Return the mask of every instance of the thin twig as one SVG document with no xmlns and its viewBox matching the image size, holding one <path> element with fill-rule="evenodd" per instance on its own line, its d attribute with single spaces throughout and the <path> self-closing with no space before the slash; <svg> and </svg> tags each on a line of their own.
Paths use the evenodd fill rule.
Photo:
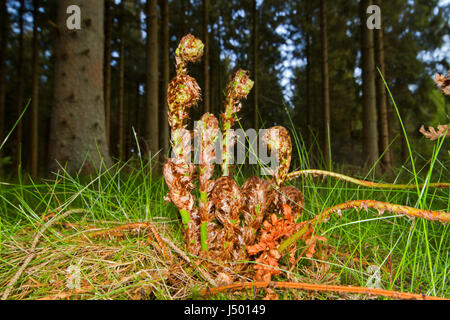
<svg viewBox="0 0 450 320">
<path fill-rule="evenodd" d="M 245 283 L 237 283 L 230 285 L 204 289 L 199 292 L 203 295 L 212 294 L 216 294 L 221 292 L 225 292 L 229 290 L 238 290 L 258 288 L 271 288 L 296 289 L 312 291 L 348 293 L 364 294 L 368 295 L 389 297 L 396 299 L 405 299 L 428 300 L 450 300 L 450 299 L 440 297 L 409 293 L 375 288 L 346 286 L 319 284 L 306 283 L 288 282 L 249 282 Z"/>
</svg>

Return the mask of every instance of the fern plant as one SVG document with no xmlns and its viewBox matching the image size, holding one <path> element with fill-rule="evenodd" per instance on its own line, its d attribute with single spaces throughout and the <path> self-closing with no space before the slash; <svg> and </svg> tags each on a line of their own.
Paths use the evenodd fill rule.
<svg viewBox="0 0 450 320">
<path fill-rule="evenodd" d="M 302 192 L 293 186 L 283 186 L 284 182 L 305 175 L 319 175 L 332 177 L 367 187 L 400 189 L 417 188 L 417 185 L 398 185 L 377 183 L 356 179 L 333 172 L 318 170 L 308 170 L 289 172 L 292 150 L 292 145 L 289 133 L 285 128 L 279 126 L 268 129 L 262 138 L 277 159 L 278 166 L 269 180 L 254 176 L 250 177 L 240 187 L 233 178 L 230 165 L 235 138 L 232 128 L 237 119 L 237 113 L 241 108 L 241 100 L 246 98 L 254 85 L 247 71 L 240 69 L 235 72 L 226 89 L 225 109 L 221 116 L 222 128 L 220 129 L 218 120 L 213 114 L 207 113 L 203 115 L 193 131 L 200 137 L 201 152 L 198 170 L 190 161 L 190 149 L 192 134 L 186 127 L 185 120 L 189 119 L 189 110 L 201 100 L 200 89 L 195 79 L 188 75 L 187 63 L 198 62 L 203 54 L 203 43 L 190 34 L 183 37 L 176 51 L 176 76 L 170 83 L 168 88 L 169 122 L 171 129 L 171 142 L 174 156 L 166 160 L 163 173 L 169 189 L 167 200 L 172 201 L 179 210 L 185 233 L 186 250 L 192 254 L 206 258 L 209 269 L 223 273 L 230 270 L 235 272 L 242 271 L 250 266 L 246 261 L 254 260 L 253 276 L 256 281 L 270 281 L 272 276 L 280 273 L 278 266 L 281 256 L 288 251 L 291 263 L 295 263 L 296 243 L 298 239 L 307 243 L 307 249 L 302 252 L 308 256 L 314 255 L 317 240 L 326 240 L 317 234 L 317 228 L 328 220 L 332 212 L 341 215 L 342 211 L 352 208 L 375 209 L 381 213 L 388 211 L 396 214 L 422 218 L 446 223 L 450 222 L 450 213 L 437 212 L 365 199 L 345 202 L 324 211 L 312 219 L 300 222 L 305 201 Z M 215 180 L 212 179 L 215 169 L 215 142 L 220 130 L 223 137 L 222 162 L 221 166 L 222 176 Z M 428 184 L 429 187 L 449 188 L 450 184 L 446 183 Z M 193 191 L 196 187 L 195 178 L 198 177 L 199 199 L 195 197 Z"/>
</svg>

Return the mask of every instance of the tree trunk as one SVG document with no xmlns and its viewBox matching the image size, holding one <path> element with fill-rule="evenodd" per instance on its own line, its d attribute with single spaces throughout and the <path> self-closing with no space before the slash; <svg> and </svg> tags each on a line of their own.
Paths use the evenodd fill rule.
<svg viewBox="0 0 450 320">
<path fill-rule="evenodd" d="M 39 0 L 33 0 L 33 27 L 32 50 L 32 98 L 31 105 L 32 113 L 31 136 L 31 174 L 33 177 L 37 177 L 39 168 L 39 99 L 39 85 L 38 62 L 39 53 L 38 42 L 38 34 L 37 25 Z"/>
<path fill-rule="evenodd" d="M 307 31 L 306 38 L 306 49 L 305 47 L 306 55 L 306 97 L 307 129 L 307 140 L 308 148 L 311 148 L 313 144 L 313 138 L 312 131 L 314 127 L 313 120 L 314 122 L 314 111 L 312 103 L 312 82 L 311 71 L 312 67 L 311 44 L 311 35 Z M 307 24 L 312 23 L 308 12 L 307 17 Z"/>
<path fill-rule="evenodd" d="M 57 171 L 61 164 L 70 174 L 80 171 L 85 174 L 95 174 L 96 170 L 104 163 L 107 167 L 111 165 L 111 160 L 106 142 L 103 79 L 104 35 L 104 1 L 78 0 L 77 3 L 83 10 L 81 30 L 70 31 L 66 26 L 67 15 L 66 8 L 74 2 L 70 0 L 58 0 L 57 36 L 55 56 L 54 101 L 51 120 L 50 145 L 50 170 Z"/>
<path fill-rule="evenodd" d="M 182 37 L 187 34 L 186 19 L 186 13 L 185 2 L 184 0 L 180 0 L 180 29 L 182 33 Z"/>
<path fill-rule="evenodd" d="M 327 168 L 331 170 L 330 135 L 330 109 L 329 86 L 328 56 L 327 22 L 327 7 L 326 0 L 322 0 L 320 1 L 321 41 L 322 72 L 322 98 L 323 120 L 323 137 L 324 145 L 323 149 L 324 153 L 324 158 Z"/>
<path fill-rule="evenodd" d="M 111 52 L 112 54 L 111 45 L 112 19 L 112 11 L 111 13 L 112 0 L 105 0 L 105 25 L 104 29 L 105 39 L 104 62 L 104 88 L 105 122 L 106 142 L 109 150 L 111 149 L 110 140 L 110 124 L 111 102 Z"/>
<path fill-rule="evenodd" d="M 25 12 L 25 5 L 24 0 L 20 0 L 19 19 L 19 49 L 18 56 L 17 91 L 17 110 L 16 115 L 18 119 L 23 112 L 24 106 L 24 65 L 23 61 L 24 53 L 23 45 L 24 41 L 24 21 L 23 17 Z M 16 163 L 16 168 L 19 169 L 22 163 L 21 156 L 22 152 L 23 130 L 22 119 L 18 124 L 16 128 L 16 154 L 15 159 Z"/>
<path fill-rule="evenodd" d="M 374 45 L 374 38 L 373 31 L 366 27 L 366 22 L 367 16 L 366 11 L 367 7 L 371 4 L 371 0 L 361 0 L 360 5 L 360 11 L 362 39 L 362 48 L 361 52 L 362 56 L 362 73 L 363 111 L 363 155 L 364 159 L 370 167 L 375 164 L 379 156 L 378 143 L 376 97 L 375 72 Z"/>
<path fill-rule="evenodd" d="M 252 37 L 253 43 L 253 70 L 252 75 L 254 83 L 253 90 L 253 109 L 254 113 L 253 124 L 255 130 L 259 130 L 259 116 L 258 93 L 259 89 L 258 78 L 258 18 L 257 1 L 253 0 L 253 28 L 252 33 L 253 33 Z"/>
<path fill-rule="evenodd" d="M 210 77 L 209 62 L 210 58 L 209 41 L 209 0 L 203 0 L 203 30 L 204 46 L 203 69 L 204 80 L 203 95 L 204 113 L 210 112 Z"/>
<path fill-rule="evenodd" d="M 119 10 L 120 10 L 119 31 L 120 46 L 119 53 L 119 86 L 118 109 L 118 124 L 119 126 L 118 131 L 119 135 L 118 139 L 119 159 L 124 162 L 125 159 L 125 131 L 124 126 L 125 122 L 124 111 L 124 98 L 125 90 L 124 86 L 125 54 L 125 38 L 124 25 L 125 27 L 124 2 L 126 0 L 121 0 Z"/>
<path fill-rule="evenodd" d="M 148 142 L 150 154 L 150 158 L 158 152 L 159 148 L 159 128 L 158 124 L 159 120 L 158 111 L 159 107 L 158 72 L 158 19 L 157 0 L 147 0 L 146 8 L 147 22 L 147 37 L 146 50 L 147 54 L 146 87 L 146 94 L 147 122 L 146 139 Z"/>
<path fill-rule="evenodd" d="M 375 73 L 379 75 L 376 78 L 376 97 L 378 109 L 378 119 L 379 141 L 379 149 L 380 153 L 384 153 L 382 160 L 383 169 L 387 170 L 392 168 L 392 154 L 389 148 L 389 122 L 387 108 L 387 98 L 385 85 L 381 77 L 378 72 Z M 385 70 L 384 46 L 383 31 L 383 23 L 380 29 L 375 31 L 375 54 L 376 64 L 380 70 L 384 77 L 386 77 Z M 377 0 L 374 3 L 379 6 L 381 1 Z"/>
<path fill-rule="evenodd" d="M 6 84 L 6 56 L 7 34 L 7 24 L 8 16 L 6 4 L 6 1 L 1 1 L 0 6 L 0 70 L 0 146 L 4 140 L 6 135 L 5 128 L 5 106 Z M 3 153 L 1 148 L 0 151 L 0 176 L 3 172 L 3 167 L 1 162 Z"/>
<path fill-rule="evenodd" d="M 169 44 L 170 40 L 169 35 L 169 4 L 168 0 L 162 0 L 162 35 L 163 39 L 162 44 L 162 66 L 163 96 L 161 108 L 161 123 L 162 131 L 161 129 L 162 140 L 163 156 L 167 156 L 169 151 L 169 134 L 168 115 L 167 94 L 168 86 L 170 79 L 170 57 Z"/>
</svg>

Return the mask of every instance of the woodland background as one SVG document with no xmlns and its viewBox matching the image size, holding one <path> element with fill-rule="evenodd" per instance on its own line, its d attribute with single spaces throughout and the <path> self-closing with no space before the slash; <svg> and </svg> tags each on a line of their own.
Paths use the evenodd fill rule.
<svg viewBox="0 0 450 320">
<path fill-rule="evenodd" d="M 205 52 L 201 63 L 192 66 L 190 74 L 199 80 L 204 99 L 192 113 L 192 119 L 199 119 L 203 112 L 222 113 L 225 87 L 234 69 L 240 67 L 250 70 L 255 85 L 240 114 L 242 128 L 259 128 L 282 124 L 303 138 L 299 144 L 307 150 L 312 167 L 340 166 L 349 170 L 375 164 L 381 157 L 380 168 L 387 170 L 406 164 L 408 151 L 397 114 L 377 69 L 381 70 L 391 91 L 418 161 L 426 162 L 433 147 L 417 131 L 422 124 L 435 126 L 449 122 L 449 104 L 433 82 L 435 73 L 447 73 L 450 58 L 449 2 L 435 0 L 347 1 L 205 0 L 116 0 L 0 0 L 0 143 L 7 136 L 30 100 L 29 108 L 0 151 L 1 176 L 12 178 L 24 171 L 35 177 L 44 176 L 64 165 L 69 172 L 93 173 L 101 161 L 108 165 L 142 156 L 146 158 L 162 159 L 169 151 L 169 131 L 166 115 L 166 87 L 174 72 L 174 51 L 183 34 L 192 33 L 205 43 Z M 81 6 L 82 30 L 69 31 L 66 27 L 66 8 L 74 3 Z M 365 9 L 371 4 L 379 4 L 382 14 L 382 29 L 372 31 L 365 27 L 368 16 Z M 448 161 L 448 143 L 443 150 L 444 161 Z"/>
</svg>

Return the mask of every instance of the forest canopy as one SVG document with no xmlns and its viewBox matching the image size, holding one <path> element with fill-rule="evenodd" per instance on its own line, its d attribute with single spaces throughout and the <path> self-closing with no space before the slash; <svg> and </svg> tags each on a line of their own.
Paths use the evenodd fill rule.
<svg viewBox="0 0 450 320">
<path fill-rule="evenodd" d="M 298 139 L 298 144 L 307 151 L 312 165 L 328 167 L 332 164 L 361 167 L 374 164 L 379 159 L 384 169 L 404 164 L 409 155 L 399 116 L 409 140 L 424 162 L 433 149 L 430 144 L 420 142 L 423 137 L 419 132 L 421 125 L 438 127 L 449 122 L 448 100 L 438 89 L 434 81 L 435 74 L 445 74 L 449 68 L 450 50 L 449 24 L 450 8 L 448 1 L 366 1 L 301 1 L 250 0 L 242 1 L 176 0 L 80 1 L 80 30 L 67 30 L 66 21 L 74 18 L 66 8 L 78 1 L 34 0 L 5 0 L 1 6 L 0 89 L 0 137 L 9 137 L 0 151 L 1 167 L 4 174 L 15 175 L 19 167 L 35 176 L 45 175 L 67 164 L 69 171 L 75 172 L 83 166 L 86 173 L 95 170 L 88 163 L 124 161 L 143 154 L 147 159 L 161 151 L 165 156 L 169 150 L 169 132 L 167 122 L 167 84 L 174 75 L 174 50 L 182 36 L 192 33 L 205 43 L 205 59 L 191 68 L 202 89 L 202 99 L 191 118 L 198 119 L 205 110 L 217 114 L 223 111 L 225 85 L 237 67 L 248 69 L 255 85 L 239 115 L 242 128 L 267 128 L 273 125 L 285 125 Z M 374 12 L 366 10 L 371 5 L 379 6 L 381 29 L 370 30 L 365 24 Z"/>
</svg>

